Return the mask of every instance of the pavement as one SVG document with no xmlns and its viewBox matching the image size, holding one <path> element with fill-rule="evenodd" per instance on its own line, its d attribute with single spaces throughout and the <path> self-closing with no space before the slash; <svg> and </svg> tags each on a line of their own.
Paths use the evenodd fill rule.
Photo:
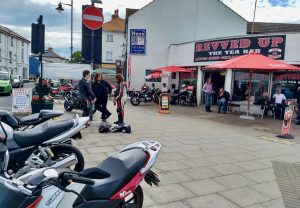
<svg viewBox="0 0 300 208">
<path fill-rule="evenodd" d="M 87 167 L 95 166 L 108 157 L 133 142 L 150 139 L 158 141 L 163 145 L 157 161 L 152 170 L 157 173 L 161 181 L 160 187 L 151 187 L 143 182 L 142 186 L 144 190 L 144 208 L 285 208 L 282 197 L 273 169 L 271 161 L 280 161 L 294 163 L 300 162 L 300 147 L 298 143 L 292 140 L 288 141 L 275 138 L 280 132 L 282 121 L 269 118 L 252 121 L 239 120 L 239 115 L 233 114 L 216 114 L 215 108 L 213 113 L 207 113 L 203 111 L 203 107 L 171 107 L 171 114 L 166 115 L 158 114 L 156 105 L 143 105 L 135 107 L 128 103 L 125 108 L 125 121 L 132 126 L 132 134 L 121 133 L 99 134 L 98 130 L 100 114 L 96 114 L 89 128 L 83 131 L 83 139 L 75 143 L 84 154 Z M 293 124 L 291 132 L 297 140 L 300 136 L 300 127 Z M 109 101 L 109 110 L 114 113 L 108 121 L 112 122 L 117 119 L 114 106 Z M 63 104 L 55 103 L 55 109 L 63 109 Z M 71 115 L 80 111 L 65 114 Z"/>
</svg>

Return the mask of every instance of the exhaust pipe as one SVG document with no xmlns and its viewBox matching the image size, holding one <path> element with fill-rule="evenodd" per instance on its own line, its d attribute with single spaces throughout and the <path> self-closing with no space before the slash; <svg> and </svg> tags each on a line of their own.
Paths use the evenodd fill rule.
<svg viewBox="0 0 300 208">
<path fill-rule="evenodd" d="M 77 157 L 73 154 L 68 157 L 58 162 L 51 166 L 53 168 L 69 168 L 69 167 L 77 164 L 78 162 Z"/>
</svg>

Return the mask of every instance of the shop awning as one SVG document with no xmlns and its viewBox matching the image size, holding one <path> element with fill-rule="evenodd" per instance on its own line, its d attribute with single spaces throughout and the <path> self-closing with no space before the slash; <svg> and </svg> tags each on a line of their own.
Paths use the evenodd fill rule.
<svg viewBox="0 0 300 208">
<path fill-rule="evenodd" d="M 151 73 L 156 72 L 163 72 L 161 71 L 170 72 L 179 72 L 190 73 L 194 72 L 192 70 L 188 70 L 188 69 L 172 65 L 173 66 L 168 66 L 160 68 L 154 69 L 153 69 Z"/>
<path fill-rule="evenodd" d="M 278 70 L 300 70 L 300 68 L 271 58 L 255 53 L 251 53 L 244 55 L 228 60 L 214 64 L 204 67 L 204 69 L 245 69 L 250 71 L 253 70 L 271 70 L 269 71 Z"/>
<path fill-rule="evenodd" d="M 279 61 L 273 59 L 256 53 L 251 53 L 244 55 L 228 60 L 214 64 L 204 67 L 204 69 L 240 69 L 249 71 L 249 82 L 248 87 L 249 95 L 251 95 L 252 89 L 252 84 L 250 84 L 252 81 L 252 77 L 253 71 L 264 70 L 274 71 L 281 70 L 300 70 L 298 67 Z M 249 117 L 250 105 L 250 97 L 248 97 L 248 101 L 247 116 L 241 116 L 241 118 L 249 119 L 253 120 Z"/>
</svg>

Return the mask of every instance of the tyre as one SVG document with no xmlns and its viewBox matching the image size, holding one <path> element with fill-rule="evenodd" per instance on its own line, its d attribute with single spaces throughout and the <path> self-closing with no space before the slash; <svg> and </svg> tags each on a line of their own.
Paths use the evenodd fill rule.
<svg viewBox="0 0 300 208">
<path fill-rule="evenodd" d="M 139 101 L 137 96 L 135 95 L 131 97 L 130 101 L 133 106 L 138 106 L 140 103 L 140 101 Z"/>
<path fill-rule="evenodd" d="M 126 133 L 131 133 L 131 126 L 129 124 L 126 130 Z"/>
<path fill-rule="evenodd" d="M 53 160 L 55 161 L 59 161 L 63 159 L 72 154 L 76 154 L 74 155 L 77 157 L 78 163 L 74 166 L 76 167 L 70 167 L 70 169 L 78 172 L 82 171 L 84 168 L 85 163 L 84 158 L 80 150 L 73 146 L 65 144 L 58 144 L 60 145 L 53 146 L 51 147 L 51 151 L 52 151 L 54 155 Z"/>
<path fill-rule="evenodd" d="M 64 109 L 69 112 L 71 112 L 73 109 L 68 101 L 65 101 L 64 104 Z"/>
<path fill-rule="evenodd" d="M 143 206 L 143 191 L 140 185 L 139 185 L 128 197 L 126 197 L 125 201 L 125 205 L 123 206 L 120 207 L 122 208 L 129 207 L 133 206 L 131 207 L 142 208 Z"/>
</svg>

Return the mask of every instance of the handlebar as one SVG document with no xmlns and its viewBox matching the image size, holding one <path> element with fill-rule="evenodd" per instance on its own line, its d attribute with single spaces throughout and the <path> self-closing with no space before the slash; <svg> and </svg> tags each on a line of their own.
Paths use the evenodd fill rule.
<svg viewBox="0 0 300 208">
<path fill-rule="evenodd" d="M 63 173 L 62 175 L 62 179 L 65 181 L 73 182 L 78 183 L 89 185 L 94 185 L 95 183 L 95 181 L 91 179 L 84 177 L 78 176 L 74 174 L 70 173 Z"/>
</svg>

